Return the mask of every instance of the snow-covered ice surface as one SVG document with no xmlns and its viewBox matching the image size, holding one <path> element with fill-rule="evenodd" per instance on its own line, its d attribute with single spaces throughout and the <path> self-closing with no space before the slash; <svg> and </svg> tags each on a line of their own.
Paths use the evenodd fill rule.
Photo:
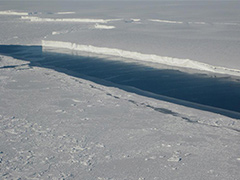
<svg viewBox="0 0 240 180">
<path fill-rule="evenodd" d="M 52 70 L 28 66 L 28 62 L 14 59 L 1 55 L 0 66 L 0 100 L 0 159 L 1 167 L 0 171 L 1 179 L 84 179 L 226 179 L 233 180 L 239 177 L 240 158 L 239 145 L 240 121 L 226 117 L 185 107 L 132 94 L 110 87 L 105 87 L 86 80 L 76 78 Z"/>
<path fill-rule="evenodd" d="M 85 80 L 77 78 L 49 69 L 29 66 L 27 61 L 17 60 L 0 54 L 0 179 L 100 179 L 104 180 L 123 179 L 135 180 L 150 179 L 222 179 L 235 180 L 240 178 L 240 159 L 239 142 L 240 124 L 239 120 L 233 119 L 227 117 L 129 93 L 113 87 L 107 87 Z M 240 70 L 240 35 L 240 23 L 239 2 L 124 2 L 54 2 L 0 1 L 0 44 L 6 45 L 11 44 L 42 44 L 42 40 L 46 42 L 61 41 L 73 44 L 135 52 L 139 55 L 150 54 L 156 56 L 202 63 L 217 67 Z"/>
<path fill-rule="evenodd" d="M 239 74 L 240 66 L 239 55 L 240 39 L 239 34 L 240 20 L 239 6 L 240 8 L 240 2 L 235 1 L 231 2 L 201 2 L 197 1 L 193 2 L 170 2 L 99 2 L 48 2 L 47 7 L 41 2 L 26 2 L 24 7 L 21 2 L 9 3 L 1 1 L 0 12 L 1 20 L 5 25 L 0 27 L 2 40 L 4 41 L 0 42 L 5 44 L 20 43 L 18 37 L 22 39 L 21 43 L 34 44 L 41 44 L 41 40 L 44 39 L 46 45 L 48 41 L 52 42 L 57 41 L 55 45 L 58 46 L 60 41 L 80 45 L 104 48 L 108 50 L 114 49 L 131 52 L 133 57 L 134 54 L 147 55 L 147 59 L 158 57 L 156 61 L 164 63 L 161 59 L 167 58 L 167 61 L 174 65 L 178 66 L 180 65 L 205 70 L 231 74 Z M 6 16 L 8 13 L 13 15 L 15 13 L 22 14 L 27 14 L 22 16 Z M 4 37 L 6 32 L 11 37 Z M 179 62 L 170 62 L 174 59 Z M 135 59 L 140 58 L 135 55 Z M 65 32 L 63 33 L 54 33 L 56 32 Z"/>
</svg>

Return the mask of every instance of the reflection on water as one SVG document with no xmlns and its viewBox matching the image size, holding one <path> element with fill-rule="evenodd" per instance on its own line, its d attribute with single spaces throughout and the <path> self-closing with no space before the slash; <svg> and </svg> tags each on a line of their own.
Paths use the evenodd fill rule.
<svg viewBox="0 0 240 180">
<path fill-rule="evenodd" d="M 99 83 L 111 82 L 111 85 L 119 85 L 123 87 L 129 86 L 137 89 L 133 92 L 141 92 L 146 91 L 152 94 L 161 95 L 190 102 L 228 110 L 240 113 L 240 83 L 238 78 L 234 78 L 227 75 L 219 75 L 193 71 L 185 69 L 180 70 L 172 67 L 164 66 L 159 64 L 139 62 L 131 60 L 118 58 L 120 57 L 100 56 L 96 57 L 91 54 L 61 49 L 48 49 L 48 51 L 43 51 L 41 46 L 13 46 L 2 45 L 0 48 L 0 53 L 8 55 L 17 58 L 29 61 L 31 66 L 41 66 L 46 67 L 67 73 L 79 77 L 92 77 Z"/>
</svg>

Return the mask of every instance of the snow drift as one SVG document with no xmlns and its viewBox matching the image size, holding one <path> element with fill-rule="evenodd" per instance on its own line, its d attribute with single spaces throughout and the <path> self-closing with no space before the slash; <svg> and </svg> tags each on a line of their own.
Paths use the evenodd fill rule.
<svg viewBox="0 0 240 180">
<path fill-rule="evenodd" d="M 110 26 L 99 24 L 97 24 L 99 23 L 95 24 L 94 28 L 97 29 L 115 29 L 115 26 Z"/>
<path fill-rule="evenodd" d="M 240 70 L 236 69 L 232 69 L 223 67 L 215 66 L 208 64 L 188 59 L 184 59 L 169 57 L 156 55 L 154 54 L 145 54 L 138 52 L 127 51 L 125 50 L 120 49 L 103 47 L 99 47 L 88 45 L 82 45 L 74 43 L 68 42 L 58 41 L 54 41 L 42 40 L 42 46 L 45 47 L 68 48 L 66 49 L 76 50 L 93 53 L 100 54 L 116 56 L 142 61 L 148 62 L 159 63 L 166 65 L 178 67 L 183 68 L 188 68 L 205 71 L 217 73 L 226 74 L 237 76 L 240 76 Z"/>
<path fill-rule="evenodd" d="M 149 19 L 149 21 L 156 22 L 165 23 L 178 24 L 183 24 L 183 22 L 179 21 L 171 21 L 167 20 L 153 19 Z"/>
<path fill-rule="evenodd" d="M 22 16 L 29 15 L 29 13 L 25 12 L 18 12 L 9 10 L 7 11 L 0 11 L 0 15 L 15 15 Z"/>
</svg>

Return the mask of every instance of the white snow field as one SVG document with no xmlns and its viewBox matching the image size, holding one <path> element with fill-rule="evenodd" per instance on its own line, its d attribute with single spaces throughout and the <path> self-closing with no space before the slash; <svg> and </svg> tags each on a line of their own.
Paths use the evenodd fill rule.
<svg viewBox="0 0 240 180">
<path fill-rule="evenodd" d="M 1 179 L 134 179 L 200 179 L 222 179 L 236 180 L 239 176 L 240 157 L 239 146 L 240 121 L 222 116 L 140 96 L 110 87 L 106 87 L 81 79 L 72 77 L 52 70 L 35 67 L 29 67 L 28 62 L 14 59 L 4 56 L 0 56 L 0 92 L 0 160 L 1 165 L 0 174 Z"/>
<path fill-rule="evenodd" d="M 117 88 L 100 85 L 85 79 L 78 78 L 50 69 L 30 66 L 29 62 L 0 54 L 0 179 L 36 179 L 137 180 L 172 180 L 177 179 L 190 180 L 238 180 L 240 176 L 240 120 L 167 102 L 130 93 Z M 94 53 L 104 54 L 131 58 L 140 62 L 149 61 L 170 65 L 239 76 L 240 70 L 240 10 L 240 2 L 232 1 L 201 2 L 197 1 L 172 2 L 126 2 L 30 1 L 0 1 L 0 45 L 16 44 L 21 45 L 39 45 L 61 47 Z"/>
</svg>

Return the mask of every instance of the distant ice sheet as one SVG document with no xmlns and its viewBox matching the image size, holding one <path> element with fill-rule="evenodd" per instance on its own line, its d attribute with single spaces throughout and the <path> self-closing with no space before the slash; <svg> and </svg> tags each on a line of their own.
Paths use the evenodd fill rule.
<svg viewBox="0 0 240 180">
<path fill-rule="evenodd" d="M 226 68 L 231 69 L 240 69 L 239 52 L 240 41 L 239 30 L 240 23 L 239 18 L 239 3 L 235 2 L 220 2 L 216 3 L 206 2 L 150 2 L 133 3 L 127 2 L 116 2 L 112 3 L 108 2 L 84 2 L 68 3 L 52 2 L 26 3 L 26 7 L 21 2 L 9 3 L 2 3 L 0 8 L 2 14 L 1 18 L 0 35 L 2 44 L 36 44 L 40 45 L 42 40 L 69 42 L 78 44 L 91 45 L 94 47 L 103 47 L 133 52 L 137 52 L 144 55 L 156 55 L 160 57 L 174 57 L 174 59 L 181 59 L 213 65 L 209 70 L 216 71 L 226 72 Z M 9 16 L 5 14 L 17 14 L 21 17 Z M 189 66 L 199 68 L 195 64 Z M 207 69 L 205 65 L 203 69 Z"/>
<path fill-rule="evenodd" d="M 224 22 L 220 23 L 216 22 L 200 22 L 196 21 L 198 22 L 185 22 L 185 23 L 189 24 L 202 25 L 218 25 L 233 26 L 240 26 L 240 23 L 228 22 Z M 182 21 L 167 20 L 155 19 L 149 19 L 149 21 L 154 22 L 162 23 L 177 24 L 183 24 L 184 22 Z"/>
</svg>

